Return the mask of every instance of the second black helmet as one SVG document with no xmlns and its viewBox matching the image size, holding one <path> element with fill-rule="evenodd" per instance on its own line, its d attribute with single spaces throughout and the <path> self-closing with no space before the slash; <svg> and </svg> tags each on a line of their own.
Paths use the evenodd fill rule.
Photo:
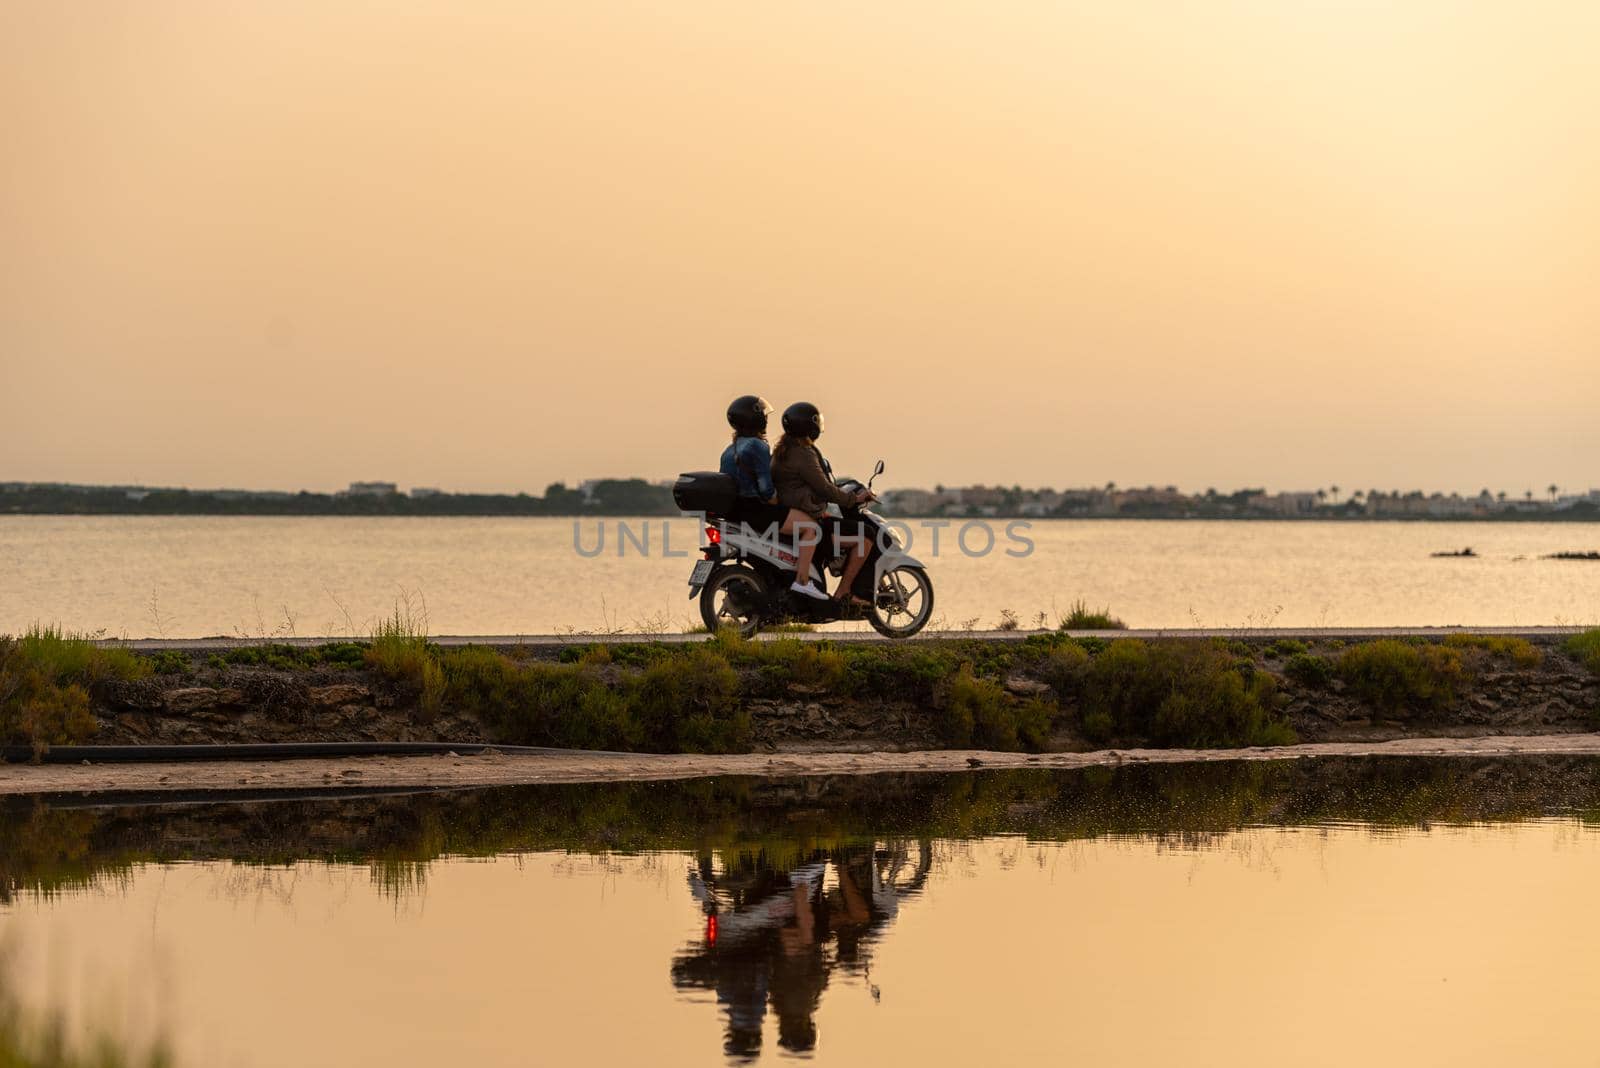
<svg viewBox="0 0 1600 1068">
<path fill-rule="evenodd" d="M 757 395 L 745 395 L 737 398 L 731 403 L 727 411 L 727 418 L 731 427 L 741 435 L 755 436 L 766 432 L 768 421 L 768 415 L 775 409 L 764 398 Z"/>
<path fill-rule="evenodd" d="M 782 418 L 782 426 L 786 433 L 813 439 L 820 437 L 823 431 L 823 415 L 815 405 L 808 402 L 796 402 L 785 409 Z"/>
</svg>

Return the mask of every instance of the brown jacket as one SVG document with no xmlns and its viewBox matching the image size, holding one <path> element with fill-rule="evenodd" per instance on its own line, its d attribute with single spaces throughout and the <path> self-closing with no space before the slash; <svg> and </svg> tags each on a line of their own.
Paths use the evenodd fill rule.
<svg viewBox="0 0 1600 1068">
<path fill-rule="evenodd" d="M 799 510 L 813 517 L 821 516 L 829 502 L 843 506 L 855 502 L 855 497 L 838 487 L 826 476 L 818 452 L 812 446 L 793 446 L 783 451 L 782 456 L 774 456 L 773 477 L 780 504 Z"/>
</svg>

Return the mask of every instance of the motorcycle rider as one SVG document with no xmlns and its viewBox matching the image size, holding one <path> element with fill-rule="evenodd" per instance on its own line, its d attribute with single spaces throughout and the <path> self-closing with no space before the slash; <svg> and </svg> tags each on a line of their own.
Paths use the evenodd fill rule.
<svg viewBox="0 0 1600 1068">
<path fill-rule="evenodd" d="M 788 523 L 805 519 L 800 513 L 791 517 L 789 510 L 779 504 L 772 476 L 771 456 L 766 437 L 769 415 L 775 408 L 759 395 L 744 395 L 735 399 L 727 409 L 727 419 L 733 430 L 732 440 L 722 453 L 718 470 L 734 479 L 739 492 L 731 519 L 742 522 L 762 536 L 773 536 Z"/>
<path fill-rule="evenodd" d="M 814 443 L 823 431 L 823 415 L 815 405 L 804 401 L 791 404 L 782 415 L 783 434 L 773 454 L 773 474 L 779 501 L 791 510 L 782 530 L 795 533 L 798 557 L 796 578 L 789 589 L 793 592 L 820 601 L 829 597 L 810 583 L 810 570 L 818 545 L 826 534 L 836 549 L 843 549 L 842 543 L 853 539 L 854 545 L 832 599 L 842 602 L 850 598 L 851 585 L 868 557 L 868 546 L 858 522 L 843 521 L 827 516 L 826 507 L 830 502 L 846 509 L 875 499 L 866 488 L 851 493 L 840 488 L 831 476 L 831 468 Z"/>
</svg>

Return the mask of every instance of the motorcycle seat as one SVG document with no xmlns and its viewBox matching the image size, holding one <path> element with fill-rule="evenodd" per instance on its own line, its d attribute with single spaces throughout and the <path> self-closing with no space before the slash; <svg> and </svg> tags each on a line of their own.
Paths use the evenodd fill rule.
<svg viewBox="0 0 1600 1068">
<path fill-rule="evenodd" d="M 725 531 L 738 533 L 761 540 L 785 552 L 792 553 L 797 552 L 793 535 L 780 533 L 770 538 L 765 537 L 765 532 L 735 521 L 730 521 L 725 524 Z"/>
</svg>

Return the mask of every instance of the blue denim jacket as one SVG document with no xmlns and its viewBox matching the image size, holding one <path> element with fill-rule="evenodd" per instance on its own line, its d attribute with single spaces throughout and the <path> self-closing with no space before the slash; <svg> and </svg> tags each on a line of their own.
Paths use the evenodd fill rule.
<svg viewBox="0 0 1600 1068">
<path fill-rule="evenodd" d="M 771 473 L 770 449 L 765 440 L 757 437 L 739 437 L 724 450 L 721 457 L 719 471 L 735 478 L 739 496 L 749 498 L 757 498 L 763 501 L 771 500 L 776 494 Z"/>
</svg>

